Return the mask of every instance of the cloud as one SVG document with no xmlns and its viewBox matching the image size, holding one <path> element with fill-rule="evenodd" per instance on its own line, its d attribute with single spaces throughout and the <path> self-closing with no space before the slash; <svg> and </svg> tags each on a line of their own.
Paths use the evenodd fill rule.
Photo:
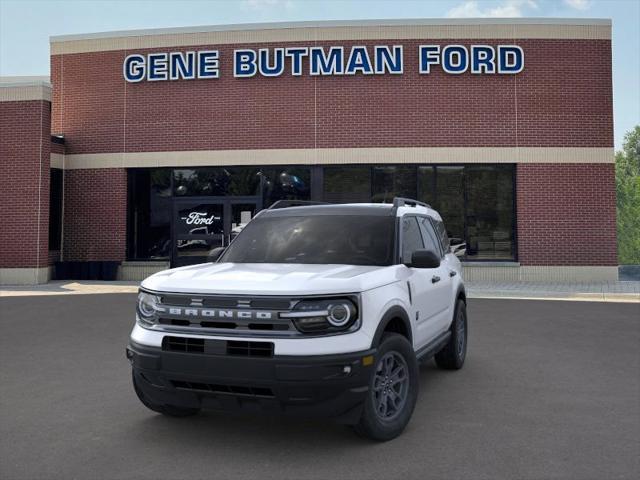
<svg viewBox="0 0 640 480">
<path fill-rule="evenodd" d="M 485 7 L 481 8 L 478 0 L 469 0 L 451 9 L 447 13 L 447 17 L 452 18 L 497 17 L 522 17 L 524 14 L 523 9 L 537 9 L 538 6 L 535 0 L 505 0 L 494 7 Z M 570 0 L 573 1 L 582 1 L 580 0 Z"/>
<path fill-rule="evenodd" d="M 591 7 L 591 3 L 590 0 L 563 0 L 564 4 L 574 9 L 583 11 L 587 10 Z"/>
</svg>

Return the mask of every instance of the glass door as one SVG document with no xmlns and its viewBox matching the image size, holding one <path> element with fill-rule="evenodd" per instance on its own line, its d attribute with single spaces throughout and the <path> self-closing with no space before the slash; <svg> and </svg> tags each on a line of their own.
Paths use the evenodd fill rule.
<svg viewBox="0 0 640 480">
<path fill-rule="evenodd" d="M 176 201 L 174 205 L 173 245 L 172 266 L 182 266 L 206 262 L 209 252 L 216 247 L 224 246 L 224 202 L 210 203 L 204 203 L 189 201 Z"/>
<path fill-rule="evenodd" d="M 230 200 L 230 229 L 228 239 L 228 244 L 235 238 L 251 219 L 255 216 L 258 211 L 258 206 L 257 202 L 247 202 L 240 200 Z"/>
<path fill-rule="evenodd" d="M 253 217 L 259 210 L 261 202 L 257 197 L 228 197 L 217 199 L 175 199 L 173 209 L 172 236 L 173 241 L 171 267 L 177 267 L 208 262 L 209 252 L 218 247 L 226 247 Z"/>
</svg>

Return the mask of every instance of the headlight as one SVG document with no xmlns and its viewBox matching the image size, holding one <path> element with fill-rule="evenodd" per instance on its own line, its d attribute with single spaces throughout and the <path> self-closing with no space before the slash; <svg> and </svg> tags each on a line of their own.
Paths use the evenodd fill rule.
<svg viewBox="0 0 640 480">
<path fill-rule="evenodd" d="M 155 322 L 155 318 L 158 304 L 160 303 L 160 299 L 155 295 L 143 291 L 139 291 L 137 301 L 137 312 L 140 323 L 147 326 L 152 326 Z"/>
<path fill-rule="evenodd" d="M 280 314 L 280 318 L 287 318 L 291 319 L 298 330 L 303 333 L 324 333 L 341 332 L 358 327 L 358 310 L 356 305 L 357 301 L 355 298 L 327 298 L 329 299 L 307 300 L 303 300 L 297 303 L 292 311 Z"/>
<path fill-rule="evenodd" d="M 347 301 L 343 303 L 331 304 L 328 307 L 328 316 L 327 318 L 330 324 L 335 327 L 341 327 L 347 324 L 351 320 L 354 310 L 353 304 Z"/>
</svg>

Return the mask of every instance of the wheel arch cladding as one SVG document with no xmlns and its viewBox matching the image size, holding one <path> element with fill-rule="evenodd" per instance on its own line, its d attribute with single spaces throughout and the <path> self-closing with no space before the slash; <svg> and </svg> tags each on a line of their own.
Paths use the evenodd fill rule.
<svg viewBox="0 0 640 480">
<path fill-rule="evenodd" d="M 462 285 L 461 284 L 458 288 L 458 290 L 456 296 L 456 301 L 458 300 L 462 300 L 466 305 L 467 301 L 466 292 L 464 286 Z"/>
<path fill-rule="evenodd" d="M 401 306 L 393 306 L 383 315 L 376 330 L 372 343 L 372 347 L 375 347 L 379 345 L 382 339 L 383 334 L 387 332 L 397 333 L 404 336 L 413 345 L 411 324 L 407 312 Z"/>
</svg>

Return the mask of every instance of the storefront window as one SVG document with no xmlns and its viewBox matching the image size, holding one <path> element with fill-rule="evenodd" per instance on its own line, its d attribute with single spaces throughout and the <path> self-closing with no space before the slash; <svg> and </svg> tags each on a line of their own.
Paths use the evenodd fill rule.
<svg viewBox="0 0 640 480">
<path fill-rule="evenodd" d="M 418 195 L 417 199 L 430 205 L 433 205 L 435 201 L 435 167 L 431 166 L 418 166 Z"/>
<path fill-rule="evenodd" d="M 169 259 L 171 247 L 170 229 L 172 207 L 171 200 L 171 169 L 137 169 L 128 171 L 128 193 L 129 201 L 127 251 L 127 257 L 132 260 L 139 259 Z"/>
<path fill-rule="evenodd" d="M 362 202 L 392 202 L 394 197 L 416 198 L 433 206 L 442 216 L 449 236 L 454 244 L 465 244 L 467 260 L 515 260 L 514 165 L 351 165 L 319 167 L 314 170 L 314 182 L 323 189 L 319 199 L 333 203 Z M 129 171 L 129 221 L 127 245 L 129 259 L 168 259 L 172 254 L 171 229 L 174 205 L 179 198 L 199 197 L 197 203 L 207 203 L 203 197 L 211 197 L 211 204 L 227 198 L 241 197 L 226 215 L 232 215 L 225 236 L 234 236 L 239 224 L 243 224 L 261 208 L 267 208 L 279 199 L 311 200 L 311 168 L 306 166 L 270 166 L 265 167 L 219 167 L 164 169 L 133 169 Z"/>
<path fill-rule="evenodd" d="M 395 197 L 401 197 L 416 198 L 417 194 L 416 169 L 415 165 L 406 165 L 401 166 L 374 166 L 372 177 L 372 202 L 380 202 L 391 203 Z"/>
<path fill-rule="evenodd" d="M 277 200 L 286 199 L 295 199 L 308 200 L 310 196 L 310 167 L 274 167 L 265 168 L 255 167 L 216 167 L 177 169 L 131 169 L 128 173 L 128 202 L 127 259 L 132 260 L 166 260 L 171 257 L 173 248 L 171 234 L 174 199 L 194 197 L 255 197 L 256 201 L 241 208 L 236 206 L 232 207 L 232 229 L 242 222 L 243 214 L 255 215 L 256 208 L 267 207 Z"/>
<path fill-rule="evenodd" d="M 369 202 L 371 198 L 371 166 L 341 166 L 339 167 L 325 167 L 323 174 L 323 183 L 324 201 L 335 203 L 348 203 Z"/>
<path fill-rule="evenodd" d="M 49 251 L 56 251 L 60 250 L 61 244 L 62 212 L 63 184 L 63 171 L 60 169 L 51 169 L 50 184 L 49 222 Z"/>
<path fill-rule="evenodd" d="M 235 196 L 259 196 L 261 191 L 262 173 L 259 168 L 249 167 L 225 167 L 224 169 L 227 180 L 226 187 L 226 195 Z"/>
<path fill-rule="evenodd" d="M 278 200 L 310 200 L 310 167 L 269 167 L 261 169 L 263 193 L 263 206 L 267 208 Z"/>
<path fill-rule="evenodd" d="M 468 241 L 467 250 L 468 259 L 510 259 L 514 257 L 514 248 L 513 175 L 512 166 L 496 166 L 471 166 L 466 168 L 465 173 L 466 193 L 467 197 L 466 218 L 467 237 Z"/>
<path fill-rule="evenodd" d="M 260 195 L 261 172 L 259 168 L 253 167 L 217 167 L 215 168 L 180 169 L 173 170 L 174 184 L 174 194 L 181 197 L 192 196 L 226 196 L 230 195 L 243 196 Z"/>
<path fill-rule="evenodd" d="M 465 237 L 464 222 L 465 216 L 464 193 L 464 167 L 460 166 L 438 166 L 436 169 L 436 185 L 435 198 L 433 205 L 443 218 L 449 237 L 456 243 L 456 239 L 460 239 L 461 243 Z"/>
<path fill-rule="evenodd" d="M 176 197 L 203 196 L 258 196 L 263 195 L 264 206 L 268 206 L 277 200 L 286 199 L 299 199 L 306 200 L 310 198 L 310 169 L 306 167 L 288 167 L 227 167 L 184 169 L 177 169 L 173 171 L 173 192 Z"/>
</svg>

